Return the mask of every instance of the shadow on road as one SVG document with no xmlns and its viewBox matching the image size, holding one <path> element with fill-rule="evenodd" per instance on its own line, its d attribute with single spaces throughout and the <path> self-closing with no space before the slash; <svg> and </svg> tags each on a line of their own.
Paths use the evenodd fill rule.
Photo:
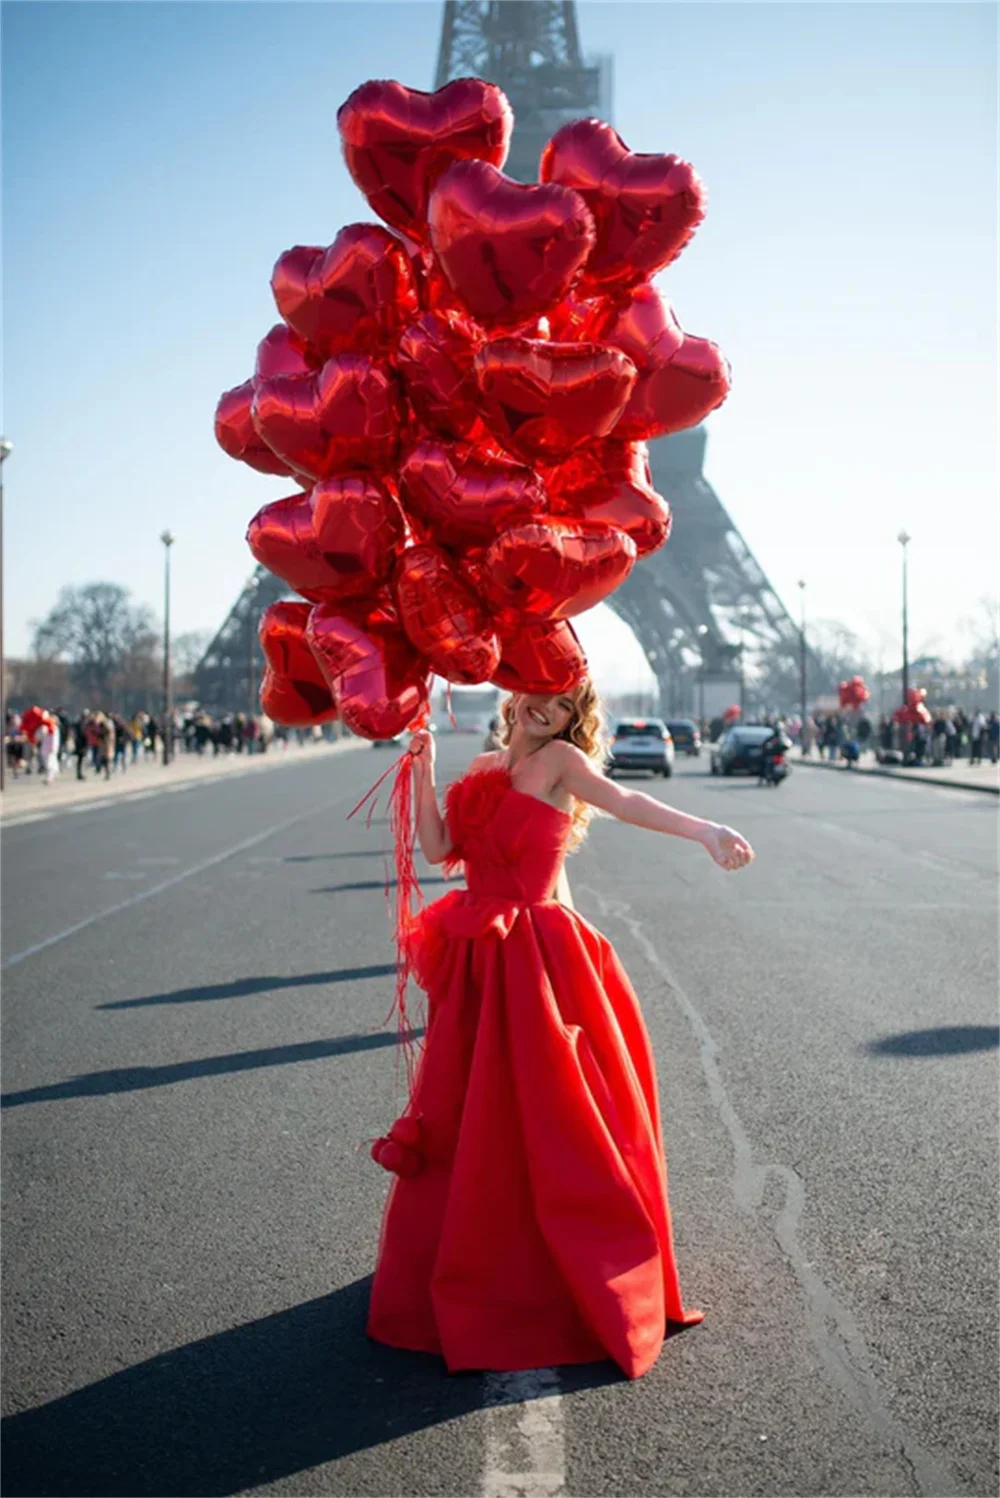
<svg viewBox="0 0 1000 1498">
<path fill-rule="evenodd" d="M 314 888 L 307 892 L 311 894 L 336 893 L 341 892 L 395 889 L 397 882 L 395 878 L 387 880 L 373 880 L 349 882 Z M 427 876 L 421 875 L 419 881 L 421 888 L 432 885 L 454 884 L 456 882 L 441 876 Z"/>
<path fill-rule="evenodd" d="M 204 985 L 125 1000 L 109 1002 L 94 1007 L 102 1011 L 124 1010 L 155 1005 L 203 1002 L 248 996 L 287 989 L 355 981 L 375 977 L 385 977 L 396 973 L 396 964 L 379 964 L 370 966 L 281 976 L 271 975 L 238 979 L 215 985 Z"/>
<path fill-rule="evenodd" d="M 2 1423 L 3 1490 L 6 1495 L 203 1495 L 238 1493 L 461 1416 L 482 1406 L 482 1378 L 476 1375 L 448 1378 L 436 1356 L 394 1351 L 369 1341 L 363 1333 L 371 1280 L 365 1277 L 329 1295 L 168 1352 L 31 1411 L 10 1417 Z"/>
<path fill-rule="evenodd" d="M 352 858 L 369 858 L 377 856 L 391 856 L 392 850 L 383 848 L 368 850 L 348 850 L 321 854 L 288 856 L 279 860 L 285 864 L 305 864 L 320 861 L 325 861 Z"/>
<path fill-rule="evenodd" d="M 997 1048 L 1000 1044 L 1000 1027 L 984 1025 L 967 1025 L 940 1027 L 903 1033 L 872 1042 L 863 1048 L 870 1054 L 878 1056 L 921 1057 L 962 1054 Z"/>
<path fill-rule="evenodd" d="M 124 1068 L 86 1074 L 62 1082 L 2 1095 L 0 1105 L 5 1109 L 36 1103 L 149 1089 L 194 1079 L 329 1058 L 398 1044 L 401 1036 L 394 1031 L 354 1035 L 209 1057 L 161 1066 Z M 424 1031 L 416 1030 L 410 1033 L 418 1039 Z"/>
</svg>

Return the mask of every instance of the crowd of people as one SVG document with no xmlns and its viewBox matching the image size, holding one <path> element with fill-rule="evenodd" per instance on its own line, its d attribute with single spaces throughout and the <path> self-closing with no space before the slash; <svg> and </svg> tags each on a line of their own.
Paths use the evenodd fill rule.
<svg viewBox="0 0 1000 1498">
<path fill-rule="evenodd" d="M 835 760 L 871 752 L 878 757 L 897 756 L 904 762 L 916 765 L 946 766 L 964 758 L 973 766 L 987 761 L 996 764 L 1000 758 L 1000 718 L 995 710 L 986 715 L 980 708 L 969 714 L 961 709 L 938 709 L 927 724 L 900 725 L 884 714 L 876 723 L 866 714 L 833 713 L 808 716 L 799 735 L 804 756 L 816 754 Z"/>
<path fill-rule="evenodd" d="M 89 774 L 107 780 L 114 774 L 123 774 L 140 760 L 162 757 L 165 733 L 161 720 L 146 711 L 138 711 L 130 718 L 110 711 L 85 709 L 74 717 L 60 708 L 39 714 L 28 708 L 23 713 L 7 708 L 3 745 L 8 770 L 13 779 L 37 773 L 49 785 L 62 770 L 83 781 Z M 171 737 L 172 751 L 202 755 L 256 754 L 266 752 L 272 743 L 303 742 L 312 732 L 284 728 L 263 715 L 238 712 L 213 715 L 201 710 L 174 713 Z"/>
</svg>

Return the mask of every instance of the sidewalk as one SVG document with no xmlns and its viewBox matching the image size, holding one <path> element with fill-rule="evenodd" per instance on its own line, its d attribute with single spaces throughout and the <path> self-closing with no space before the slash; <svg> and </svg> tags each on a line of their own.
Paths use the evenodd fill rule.
<svg viewBox="0 0 1000 1498">
<path fill-rule="evenodd" d="M 967 759 L 954 761 L 951 766 L 935 766 L 923 768 L 879 765 L 872 754 L 866 754 L 855 768 L 850 770 L 845 762 L 820 759 L 817 754 L 808 758 L 798 753 L 793 760 L 794 764 L 840 773 L 872 775 L 911 783 L 918 782 L 964 790 L 980 791 L 996 795 L 1000 794 L 1000 766 L 986 763 L 972 767 Z"/>
<path fill-rule="evenodd" d="M 5 826 L 100 807 L 122 800 L 136 799 L 181 789 L 193 783 L 236 778 L 367 746 L 366 740 L 346 735 L 342 740 L 271 746 L 266 753 L 214 755 L 210 752 L 202 756 L 181 750 L 169 766 L 163 766 L 160 760 L 142 759 L 104 780 L 87 767 L 83 781 L 76 779 L 75 760 L 69 760 L 51 786 L 46 786 L 38 773 L 13 779 L 8 771 L 4 792 L 0 802 L 0 819 Z"/>
</svg>

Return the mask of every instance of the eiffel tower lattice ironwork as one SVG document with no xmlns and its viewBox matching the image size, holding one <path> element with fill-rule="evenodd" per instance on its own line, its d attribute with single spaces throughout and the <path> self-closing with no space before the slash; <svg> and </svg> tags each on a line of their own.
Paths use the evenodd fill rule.
<svg viewBox="0 0 1000 1498">
<path fill-rule="evenodd" d="M 699 684 L 715 681 L 736 684 L 745 661 L 751 669 L 767 666 L 770 682 L 786 680 L 785 705 L 796 703 L 800 632 L 703 473 L 706 433 L 700 428 L 650 444 L 655 487 L 670 501 L 674 516 L 673 534 L 666 546 L 637 565 L 609 604 L 631 626 L 659 682 L 661 710 L 675 714 L 699 712 Z M 446 0 L 435 83 L 436 88 L 456 77 L 474 75 L 499 83 L 512 103 L 517 127 L 505 171 L 519 180 L 535 181 L 543 144 L 567 120 L 593 114 L 611 118 L 611 59 L 585 60 L 581 52 L 574 0 Z M 256 620 L 267 605 L 288 593 L 282 582 L 258 567 L 198 667 L 197 688 L 205 704 L 241 707 L 253 689 Z"/>
</svg>

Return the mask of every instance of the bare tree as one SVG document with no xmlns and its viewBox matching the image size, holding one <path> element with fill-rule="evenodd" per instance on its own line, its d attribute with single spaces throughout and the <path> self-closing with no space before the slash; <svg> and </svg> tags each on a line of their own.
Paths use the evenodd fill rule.
<svg viewBox="0 0 1000 1498">
<path fill-rule="evenodd" d="M 128 589 L 117 583 L 99 582 L 78 586 L 64 586 L 50 615 L 33 626 L 33 651 L 40 660 L 61 660 L 67 662 L 71 683 L 96 701 L 110 707 L 125 695 L 144 694 L 155 679 L 155 660 L 158 637 L 152 612 L 146 607 L 132 603 Z"/>
</svg>

